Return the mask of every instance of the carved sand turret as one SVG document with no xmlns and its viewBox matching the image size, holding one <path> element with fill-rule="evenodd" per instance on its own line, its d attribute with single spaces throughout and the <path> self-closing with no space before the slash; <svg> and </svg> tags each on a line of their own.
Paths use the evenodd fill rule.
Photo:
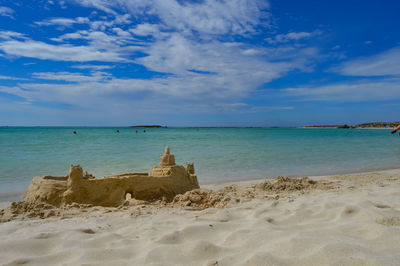
<svg viewBox="0 0 400 266">
<path fill-rule="evenodd" d="M 166 146 L 165 150 L 165 154 L 161 155 L 160 166 L 171 166 L 175 165 L 175 159 L 174 155 L 170 154 L 170 147 L 168 146 Z"/>
<path fill-rule="evenodd" d="M 34 178 L 24 196 L 23 201 L 37 203 L 41 202 L 57 206 L 74 203 L 83 204 L 89 204 L 103 206 L 117 206 L 123 203 L 127 194 L 136 199 L 145 200 L 149 200 L 158 199 L 164 197 L 171 199 L 177 194 L 181 194 L 199 187 L 193 164 L 186 164 L 186 167 L 175 164 L 175 158 L 173 154 L 170 154 L 170 149 L 168 145 L 165 150 L 165 154 L 161 155 L 160 166 L 153 166 L 150 176 L 146 173 L 130 173 L 101 178 L 95 178 L 84 172 L 81 166 L 75 166 L 71 165 L 68 177 L 57 177 L 47 176 Z"/>
</svg>

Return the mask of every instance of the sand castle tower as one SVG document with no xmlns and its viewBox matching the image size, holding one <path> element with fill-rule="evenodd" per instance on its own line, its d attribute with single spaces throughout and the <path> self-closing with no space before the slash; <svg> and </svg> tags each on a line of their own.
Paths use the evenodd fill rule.
<svg viewBox="0 0 400 266">
<path fill-rule="evenodd" d="M 166 145 L 164 154 L 161 155 L 160 160 L 160 164 L 159 166 L 155 166 L 153 167 L 151 172 L 151 176 L 162 177 L 174 175 L 176 175 L 176 174 L 185 176 L 187 175 L 186 170 L 183 166 L 176 165 L 175 162 L 175 158 L 173 154 L 171 154 L 169 145 L 168 147 Z"/>
<path fill-rule="evenodd" d="M 170 154 L 170 147 L 168 146 L 166 146 L 165 150 L 165 154 L 161 155 L 160 164 L 160 166 L 174 166 L 175 164 L 175 158 L 173 154 Z"/>
<path fill-rule="evenodd" d="M 165 149 L 165 153 L 160 156 L 160 165 L 158 166 L 154 166 L 151 171 L 151 176 L 156 176 L 160 177 L 164 176 L 168 176 L 175 172 L 174 170 L 181 168 L 175 164 L 175 159 L 174 155 L 170 153 L 170 147 L 166 145 Z"/>
<path fill-rule="evenodd" d="M 189 182 L 189 184 L 195 188 L 198 188 L 199 186 L 193 163 L 186 163 L 186 167 L 179 165 L 175 165 L 175 158 L 173 154 L 171 154 L 170 147 L 166 146 L 164 154 L 161 155 L 160 160 L 160 165 L 152 167 L 151 176 L 155 177 L 174 178 L 179 182 L 184 183 Z"/>
</svg>

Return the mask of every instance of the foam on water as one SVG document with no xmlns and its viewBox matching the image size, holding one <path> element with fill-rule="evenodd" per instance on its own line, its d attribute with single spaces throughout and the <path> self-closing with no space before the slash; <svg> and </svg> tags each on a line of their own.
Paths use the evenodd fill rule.
<svg viewBox="0 0 400 266">
<path fill-rule="evenodd" d="M 315 175 L 362 171 L 372 169 L 391 167 L 398 167 L 400 160 L 400 137 L 390 135 L 390 130 L 340 129 L 323 129 L 281 128 L 277 129 L 261 128 L 147 128 L 145 134 L 141 128 L 138 134 L 135 133 L 136 128 L 119 128 L 120 134 L 116 133 L 117 128 L 20 128 L 6 127 L 0 129 L 0 195 L 12 195 L 25 190 L 33 176 L 44 175 L 66 175 L 70 164 L 81 164 L 84 169 L 98 177 L 126 172 L 148 172 L 152 166 L 159 164 L 159 157 L 166 145 L 170 145 L 178 164 L 183 164 L 187 161 L 193 161 L 199 178 L 201 184 L 270 177 L 280 175 Z M 77 135 L 72 134 L 73 130 L 77 130 Z"/>
</svg>

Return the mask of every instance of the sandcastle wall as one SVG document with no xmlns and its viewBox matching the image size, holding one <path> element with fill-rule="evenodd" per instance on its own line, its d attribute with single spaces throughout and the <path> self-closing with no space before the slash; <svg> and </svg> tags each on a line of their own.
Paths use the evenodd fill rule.
<svg viewBox="0 0 400 266">
<path fill-rule="evenodd" d="M 185 167 L 179 165 L 175 165 L 175 161 L 173 155 L 169 154 L 169 146 L 165 154 L 161 156 L 160 166 L 153 167 L 150 175 L 143 173 L 136 173 L 124 174 L 101 178 L 87 178 L 83 173 L 81 166 L 71 166 L 68 177 L 35 177 L 32 181 L 24 196 L 23 201 L 37 203 L 41 202 L 57 206 L 74 203 L 83 204 L 89 204 L 101 206 L 120 206 L 125 200 L 127 193 L 130 193 L 131 197 L 140 200 L 151 200 L 163 198 L 172 199 L 175 195 L 184 193 L 193 189 L 199 188 L 197 177 L 194 173 L 194 169 L 193 164 L 189 164 Z"/>
</svg>

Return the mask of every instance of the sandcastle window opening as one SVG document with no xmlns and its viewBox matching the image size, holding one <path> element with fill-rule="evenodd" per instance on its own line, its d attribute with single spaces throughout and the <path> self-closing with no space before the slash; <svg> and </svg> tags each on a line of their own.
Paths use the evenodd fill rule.
<svg viewBox="0 0 400 266">
<path fill-rule="evenodd" d="M 133 193 L 131 192 L 126 192 L 125 195 L 125 200 L 129 200 L 133 198 Z"/>
</svg>

